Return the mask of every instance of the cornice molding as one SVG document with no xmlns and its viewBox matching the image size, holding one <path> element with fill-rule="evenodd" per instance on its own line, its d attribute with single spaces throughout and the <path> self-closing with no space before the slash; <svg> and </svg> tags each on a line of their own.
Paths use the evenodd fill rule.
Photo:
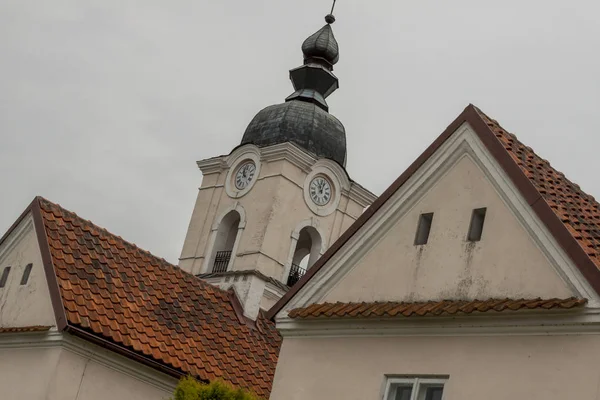
<svg viewBox="0 0 600 400">
<path fill-rule="evenodd" d="M 350 182 L 350 189 L 348 194 L 349 198 L 357 203 L 363 207 L 367 207 L 371 205 L 378 197 L 367 189 L 355 182 Z"/>
<path fill-rule="evenodd" d="M 548 310 L 504 311 L 499 313 L 475 315 L 449 316 L 378 318 L 322 318 L 297 320 L 280 316 L 277 320 L 277 327 L 283 337 L 295 338 L 318 337 L 386 337 L 409 336 L 486 336 L 594 334 L 600 335 L 600 309 L 594 309 L 552 311 Z"/>
<path fill-rule="evenodd" d="M 345 170 L 338 164 L 328 159 L 319 159 L 294 144 L 290 142 L 287 142 L 261 148 L 251 144 L 244 145 L 237 148 L 230 154 L 197 161 L 198 168 L 202 171 L 203 175 L 208 175 L 222 172 L 230 168 L 232 163 L 242 155 L 246 153 L 252 153 L 260 155 L 260 161 L 271 162 L 285 160 L 290 162 L 307 174 L 317 165 L 322 165 L 332 170 L 332 172 L 340 182 L 342 186 L 342 193 L 363 207 L 368 207 L 378 197 L 359 184 L 350 180 Z M 216 185 L 209 188 L 223 186 L 221 185 Z M 205 189 L 210 187 L 200 188 Z"/>
<path fill-rule="evenodd" d="M 197 161 L 198 168 L 202 171 L 203 175 L 208 175 L 221 172 L 227 168 L 227 164 L 225 160 L 226 160 L 227 156 L 218 156 L 220 157 L 215 157 L 203 160 Z"/>
<path fill-rule="evenodd" d="M 261 160 L 271 162 L 282 160 L 286 160 L 291 162 L 303 171 L 307 173 L 309 172 L 312 166 L 317 160 L 317 159 L 297 146 L 289 142 L 287 142 L 261 148 L 261 153 L 262 155 Z"/>
</svg>

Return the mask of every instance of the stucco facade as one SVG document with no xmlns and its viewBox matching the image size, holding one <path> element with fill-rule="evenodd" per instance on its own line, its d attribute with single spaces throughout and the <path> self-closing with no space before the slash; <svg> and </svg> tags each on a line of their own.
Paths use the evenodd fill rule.
<svg viewBox="0 0 600 400">
<path fill-rule="evenodd" d="M 197 162 L 204 176 L 197 198 L 178 266 L 193 274 L 204 274 L 227 271 L 235 275 L 204 277 L 207 281 L 224 289 L 234 286 L 247 317 L 254 319 L 260 309 L 266 310 L 284 295 L 293 264 L 299 265 L 303 254 L 298 253 L 299 246 L 306 245 L 303 231 L 309 229 L 312 235 L 307 252 L 309 256 L 302 267 L 309 267 L 361 214 L 376 196 L 349 179 L 345 170 L 334 161 L 317 158 L 292 143 L 284 143 L 262 148 L 250 144 L 238 147 L 231 154 Z M 316 206 L 308 196 L 308 185 L 315 176 L 326 176 L 332 187 L 332 199 L 324 206 Z M 239 191 L 234 185 L 236 171 L 246 162 L 252 162 L 256 169 L 256 174 L 248 188 Z M 230 260 L 217 271 L 217 253 L 223 249 L 231 252 Z M 236 271 L 259 271 L 260 276 L 236 275 Z"/>
<path fill-rule="evenodd" d="M 598 293 L 532 208 L 530 199 L 526 199 L 471 126 L 463 123 L 404 180 L 363 224 L 353 231 L 352 236 L 315 267 L 316 273 L 302 285 L 274 312 L 278 327 L 284 338 L 270 399 L 395 399 L 393 392 L 386 392 L 386 384 L 392 380 L 431 379 L 443 386 L 443 400 L 466 399 L 599 399 L 600 375 L 595 371 L 600 349 L 600 317 Z M 584 299 L 585 308 L 565 310 L 536 309 L 495 311 L 472 310 L 424 314 L 409 313 L 385 314 L 396 307 L 424 306 L 434 310 L 442 304 L 481 303 L 495 299 L 537 299 Z M 486 208 L 480 239 L 468 239 L 474 210 Z M 424 244 L 417 240 L 421 214 L 432 214 L 429 232 Z M 424 399 L 425 393 L 419 392 L 417 399 Z M 313 313 L 301 314 L 309 308 Z"/>
<path fill-rule="evenodd" d="M 526 230 L 505 203 L 484 173 L 469 155 L 464 155 L 403 215 L 399 216 L 391 228 L 325 297 L 322 301 L 417 301 L 447 299 L 506 298 L 568 298 L 572 293 Z M 466 241 L 473 209 L 487 208 L 482 239 L 475 242 Z M 433 213 L 433 220 L 427 244 L 418 246 L 414 244 L 419 217 L 422 213 Z"/>
<path fill-rule="evenodd" d="M 12 233 L 2 244 L 0 248 L 0 275 L 4 273 L 6 267 L 11 267 L 4 287 L 0 289 L 0 327 L 18 327 L 38 325 L 49 326 L 55 325 L 54 313 L 51 305 L 47 283 L 32 217 L 28 215 L 21 222 Z M 28 264 L 32 265 L 29 277 L 25 284 L 20 284 L 25 270 Z"/>
<path fill-rule="evenodd" d="M 0 335 L 0 387 L 2 387 L 2 398 L 18 400 L 104 400 L 108 397 L 115 400 L 166 400 L 172 395 L 176 380 L 90 344 L 86 344 L 74 338 L 60 339 L 57 334 L 20 334 L 19 336 L 6 334 Z"/>
<path fill-rule="evenodd" d="M 323 235 L 323 252 L 362 212 L 375 199 L 372 194 L 349 180 L 341 167 L 328 159 L 321 162 L 327 166 L 327 173 L 338 187 L 339 199 L 334 210 L 326 215 L 317 215 L 308 206 L 303 193 L 306 179 L 318 159 L 289 143 L 260 150 L 251 144 L 237 149 L 230 155 L 198 162 L 204 174 L 180 258 L 180 267 L 193 274 L 210 272 L 211 265 L 206 265 L 205 260 L 211 252 L 211 233 L 217 230 L 221 218 L 230 210 L 243 209 L 243 232 L 239 238 L 236 257 L 231 265 L 235 270 L 255 269 L 270 277 L 283 280 L 285 265 L 288 260 L 293 232 L 304 223 L 317 228 Z M 248 192 L 239 197 L 228 195 L 226 188 L 231 177 L 230 170 L 253 154 L 260 164 L 255 183 Z"/>
<path fill-rule="evenodd" d="M 501 400 L 511 399 L 552 400 L 572 399 L 595 400 L 599 398 L 600 376 L 597 369 L 597 361 L 600 356 L 600 335 L 548 336 L 533 336 L 404 337 L 320 338 L 285 338 L 283 344 L 270 400 L 339 399 L 373 400 L 382 399 L 382 389 L 386 375 L 428 376 L 433 375 L 448 378 L 444 388 L 444 400 L 478 399 Z"/>
</svg>

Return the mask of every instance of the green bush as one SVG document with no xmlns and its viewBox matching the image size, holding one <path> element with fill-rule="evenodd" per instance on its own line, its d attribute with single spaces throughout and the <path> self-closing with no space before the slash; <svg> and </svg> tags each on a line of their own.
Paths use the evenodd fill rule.
<svg viewBox="0 0 600 400">
<path fill-rule="evenodd" d="M 214 381 L 208 384 L 201 383 L 191 377 L 185 377 L 187 378 L 182 378 L 175 390 L 174 395 L 170 400 L 260 400 L 257 396 L 247 391 L 240 389 L 235 389 L 221 381 Z"/>
</svg>

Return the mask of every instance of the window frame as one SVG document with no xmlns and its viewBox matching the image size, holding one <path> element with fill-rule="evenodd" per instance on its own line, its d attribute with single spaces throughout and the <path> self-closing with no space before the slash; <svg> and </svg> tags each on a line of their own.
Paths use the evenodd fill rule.
<svg viewBox="0 0 600 400">
<path fill-rule="evenodd" d="M 394 388 L 398 386 L 410 386 L 412 389 L 410 400 L 425 400 L 426 392 L 421 389 L 434 386 L 432 387 L 442 387 L 442 399 L 444 399 L 445 393 L 443 390 L 447 382 L 448 378 L 432 377 L 413 377 L 405 376 L 401 377 L 387 376 L 384 391 L 383 400 L 394 400 L 393 396 L 396 394 Z"/>
</svg>

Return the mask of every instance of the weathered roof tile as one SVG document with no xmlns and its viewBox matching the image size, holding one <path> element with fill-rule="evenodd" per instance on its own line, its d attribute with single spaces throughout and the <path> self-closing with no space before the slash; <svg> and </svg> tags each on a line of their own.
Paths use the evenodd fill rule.
<svg viewBox="0 0 600 400">
<path fill-rule="evenodd" d="M 380 317 L 395 317 L 399 315 L 406 317 L 447 315 L 481 313 L 492 311 L 500 312 L 505 311 L 516 311 L 528 309 L 570 309 L 582 307 L 587 303 L 586 299 L 573 298 L 563 299 L 541 299 L 497 299 L 462 301 L 451 300 L 420 302 L 380 302 L 318 303 L 302 308 L 292 309 L 288 314 L 290 318 L 299 319 L 322 318 L 357 318 Z"/>
<path fill-rule="evenodd" d="M 125 347 L 162 364 L 205 380 L 222 379 L 251 390 L 266 398 L 270 392 L 281 340 L 273 324 L 260 315 L 254 327 L 240 320 L 231 303 L 231 293 L 219 289 L 146 252 L 49 201 L 39 198 L 41 213 L 63 303 L 69 325 L 81 327 L 104 339 Z"/>
</svg>

